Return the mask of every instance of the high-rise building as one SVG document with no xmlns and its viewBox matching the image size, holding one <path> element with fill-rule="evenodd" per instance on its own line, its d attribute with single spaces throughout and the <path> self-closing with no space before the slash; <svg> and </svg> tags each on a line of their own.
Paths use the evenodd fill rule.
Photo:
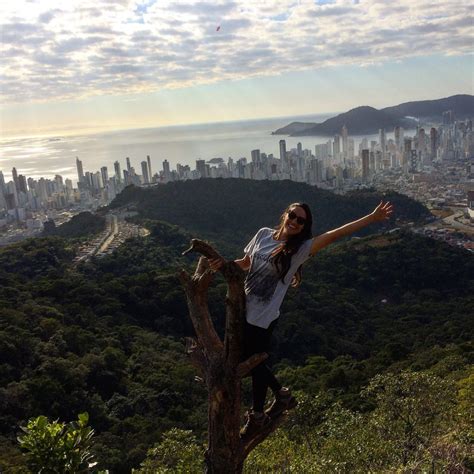
<svg viewBox="0 0 474 474">
<path fill-rule="evenodd" d="M 148 166 L 147 161 L 142 161 L 141 164 L 142 173 L 143 181 L 146 185 L 147 184 L 150 182 L 148 170 Z"/>
<path fill-rule="evenodd" d="M 350 160 L 350 161 L 354 159 L 355 149 L 355 144 L 354 139 L 350 138 L 347 138 L 346 145 L 345 159 Z"/>
<path fill-rule="evenodd" d="M 418 153 L 416 149 L 412 149 L 410 152 L 410 162 L 409 160 L 410 166 L 410 171 L 414 173 L 414 172 L 418 171 Z"/>
<path fill-rule="evenodd" d="M 386 134 L 384 129 L 379 129 L 379 143 L 382 156 L 382 161 L 385 157 L 386 149 Z"/>
<path fill-rule="evenodd" d="M 126 186 L 129 186 L 127 185 L 131 184 L 131 179 L 130 174 L 128 170 L 123 170 L 123 174 L 124 178 L 123 180 Z"/>
<path fill-rule="evenodd" d="M 170 180 L 171 178 L 170 165 L 167 159 L 166 158 L 163 162 L 163 174 L 166 181 Z M 205 175 L 208 176 L 208 174 Z"/>
<path fill-rule="evenodd" d="M 375 151 L 369 151 L 369 168 L 370 172 L 375 173 L 376 169 L 376 160 Z"/>
<path fill-rule="evenodd" d="M 147 163 L 148 167 L 149 181 L 152 182 L 153 180 L 153 175 L 151 165 L 151 160 L 150 155 L 147 155 Z"/>
<path fill-rule="evenodd" d="M 93 188 L 93 184 L 92 173 L 87 171 L 84 176 L 84 181 L 87 187 Z"/>
<path fill-rule="evenodd" d="M 116 162 L 115 160 L 114 165 L 115 176 L 118 182 L 121 182 L 122 180 L 121 175 L 121 171 L 120 164 L 117 160 Z"/>
<path fill-rule="evenodd" d="M 302 157 L 303 155 L 302 147 L 302 143 L 300 142 L 298 142 L 297 145 L 297 155 L 298 157 Z"/>
<path fill-rule="evenodd" d="M 454 123 L 454 114 L 452 110 L 449 110 L 442 113 L 443 123 L 445 125 L 449 125 Z"/>
<path fill-rule="evenodd" d="M 105 187 L 109 179 L 108 176 L 108 170 L 106 166 L 102 166 L 104 167 L 101 167 L 101 172 L 102 182 L 104 186 Z"/>
<path fill-rule="evenodd" d="M 81 183 L 84 181 L 84 175 L 82 162 L 77 156 L 76 159 L 76 165 L 78 177 L 78 182 Z"/>
<path fill-rule="evenodd" d="M 5 197 L 9 209 L 13 209 L 17 207 L 18 205 L 18 193 L 14 182 L 10 182 L 6 184 L 7 190 Z"/>
<path fill-rule="evenodd" d="M 55 176 L 54 180 L 58 189 L 61 189 L 63 186 L 63 179 L 61 175 L 55 175 Z"/>
<path fill-rule="evenodd" d="M 339 160 L 341 155 L 341 144 L 340 135 L 336 134 L 334 138 L 333 145 L 333 156 L 335 160 Z"/>
<path fill-rule="evenodd" d="M 6 201 L 4 197 L 5 196 L 7 191 L 6 189 L 6 185 L 3 173 L 0 170 L 0 210 L 3 209 L 7 209 L 7 205 Z"/>
<path fill-rule="evenodd" d="M 48 192 L 46 180 L 44 178 L 40 178 L 38 181 L 37 191 L 39 196 L 42 201 L 46 201 L 48 197 Z"/>
<path fill-rule="evenodd" d="M 287 156 L 286 145 L 286 141 L 282 139 L 282 140 L 279 141 L 280 164 L 281 169 L 286 171 L 287 169 Z"/>
<path fill-rule="evenodd" d="M 26 176 L 20 174 L 18 177 L 18 191 L 26 194 L 28 189 L 27 186 Z"/>
<path fill-rule="evenodd" d="M 205 178 L 207 177 L 206 170 L 206 164 L 205 160 L 196 160 L 196 169 L 199 173 L 201 178 Z"/>
<path fill-rule="evenodd" d="M 368 181 L 369 177 L 370 164 L 369 159 L 369 153 L 370 153 L 369 149 L 363 149 L 362 152 L 362 180 L 365 184 Z"/>
<path fill-rule="evenodd" d="M 15 167 L 14 166 L 12 170 L 12 174 L 13 182 L 14 182 L 17 193 L 20 191 L 19 184 L 18 175 L 17 171 Z"/>
<path fill-rule="evenodd" d="M 344 162 L 345 162 L 348 157 L 348 130 L 345 124 L 342 128 L 341 130 L 342 148 L 342 154 Z"/>
<path fill-rule="evenodd" d="M 431 158 L 432 160 L 436 159 L 437 150 L 438 146 L 438 134 L 436 128 L 432 127 L 430 130 L 430 152 Z"/>
<path fill-rule="evenodd" d="M 418 129 L 417 138 L 417 144 L 418 150 L 424 151 L 426 147 L 426 137 L 424 127 L 423 129 L 422 127 Z"/>
<path fill-rule="evenodd" d="M 408 155 L 411 151 L 412 147 L 412 139 L 408 137 L 407 137 L 405 138 L 404 139 L 404 153 L 405 151 Z"/>
<path fill-rule="evenodd" d="M 6 201 L 2 192 L 0 192 L 0 211 L 5 209 L 6 211 L 7 206 Z"/>
<path fill-rule="evenodd" d="M 92 187 L 94 190 L 99 191 L 104 185 L 104 183 L 102 181 L 102 176 L 100 172 L 98 171 L 95 173 L 91 173 L 90 176 Z"/>
<path fill-rule="evenodd" d="M 398 126 L 396 126 L 394 130 L 394 132 L 395 144 L 398 151 L 402 151 L 403 145 L 404 131 L 402 127 Z"/>
<path fill-rule="evenodd" d="M 0 193 L 2 193 L 4 194 L 6 190 L 6 185 L 3 173 L 4 172 L 0 171 Z"/>
<path fill-rule="evenodd" d="M 253 164 L 255 165 L 259 165 L 261 161 L 260 149 L 256 149 L 251 151 L 251 159 Z"/>
<path fill-rule="evenodd" d="M 328 158 L 328 157 L 331 153 L 331 142 L 329 141 L 326 143 L 315 145 L 315 157 L 320 160 L 324 160 Z"/>
<path fill-rule="evenodd" d="M 130 158 L 128 157 L 126 157 L 126 162 L 127 170 L 129 174 L 133 174 L 131 172 L 131 167 Z"/>
<path fill-rule="evenodd" d="M 30 191 L 32 190 L 36 190 L 37 186 L 37 182 L 32 178 L 28 178 L 27 181 L 28 187 Z M 0 187 L 1 188 L 1 185 Z M 1 189 L 0 190 L 1 192 Z"/>
</svg>

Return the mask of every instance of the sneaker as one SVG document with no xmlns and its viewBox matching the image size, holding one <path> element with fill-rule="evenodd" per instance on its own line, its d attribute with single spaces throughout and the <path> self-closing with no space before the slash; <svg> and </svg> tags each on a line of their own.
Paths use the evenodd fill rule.
<svg viewBox="0 0 474 474">
<path fill-rule="evenodd" d="M 286 411 L 296 407 L 297 403 L 296 399 L 292 395 L 289 389 L 284 387 L 280 392 L 276 393 L 275 399 L 270 406 L 265 412 L 270 418 L 274 418 Z"/>
<path fill-rule="evenodd" d="M 249 410 L 246 414 L 246 422 L 244 426 L 240 432 L 240 438 L 245 439 L 252 437 L 256 433 L 266 427 L 271 421 L 270 417 L 266 414 L 262 413 L 258 416 L 253 410 Z"/>
</svg>

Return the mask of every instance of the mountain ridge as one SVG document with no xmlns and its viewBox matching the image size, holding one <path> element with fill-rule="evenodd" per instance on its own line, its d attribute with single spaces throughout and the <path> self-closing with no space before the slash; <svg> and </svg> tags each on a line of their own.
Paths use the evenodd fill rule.
<svg viewBox="0 0 474 474">
<path fill-rule="evenodd" d="M 381 128 L 392 128 L 396 126 L 401 126 L 405 128 L 413 128 L 419 123 L 413 118 L 440 118 L 442 113 L 447 110 L 453 110 L 455 116 L 461 118 L 474 116 L 474 95 L 459 94 L 439 99 L 407 102 L 394 106 L 378 109 L 366 105 L 356 107 L 320 123 L 293 122 L 272 132 L 273 135 L 306 136 L 320 136 L 333 135 L 340 132 L 341 128 L 345 125 L 351 134 L 368 134 L 375 133 Z"/>
</svg>

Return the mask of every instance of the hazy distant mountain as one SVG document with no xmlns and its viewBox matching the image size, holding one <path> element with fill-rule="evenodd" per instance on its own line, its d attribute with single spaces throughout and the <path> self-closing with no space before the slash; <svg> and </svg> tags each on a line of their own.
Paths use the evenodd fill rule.
<svg viewBox="0 0 474 474">
<path fill-rule="evenodd" d="M 444 111 L 453 110 L 455 117 L 460 119 L 474 116 L 474 95 L 462 94 L 464 95 L 457 95 L 446 98 L 435 100 L 429 100 L 403 103 L 399 105 L 385 108 L 380 110 L 389 114 L 399 117 L 407 116 L 424 118 L 433 117 L 440 117 Z"/>
<path fill-rule="evenodd" d="M 377 131 L 381 128 L 392 128 L 397 125 L 405 127 L 415 126 L 415 121 L 396 117 L 387 113 L 368 106 L 361 106 L 327 120 L 319 124 L 303 124 L 296 122 L 292 123 L 285 127 L 279 129 L 273 134 L 284 134 L 294 136 L 323 135 L 333 135 L 340 132 L 342 127 L 345 125 L 351 134 L 356 134 L 373 133 Z"/>
<path fill-rule="evenodd" d="M 417 123 L 412 117 L 440 119 L 444 111 L 452 110 L 456 118 L 474 117 L 474 95 L 456 95 L 451 97 L 435 100 L 410 102 L 378 110 L 369 106 L 363 106 L 352 109 L 345 113 L 340 114 L 321 123 L 310 123 L 294 122 L 273 132 L 273 134 L 281 134 L 293 136 L 324 136 L 339 133 L 341 129 L 345 124 L 351 134 L 362 134 L 375 133 L 381 128 L 389 129 L 398 125 L 407 128 L 414 127 Z"/>
</svg>

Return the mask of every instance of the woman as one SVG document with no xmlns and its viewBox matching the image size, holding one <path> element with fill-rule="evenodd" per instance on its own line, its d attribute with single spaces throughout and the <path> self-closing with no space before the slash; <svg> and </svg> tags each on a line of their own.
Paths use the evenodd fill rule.
<svg viewBox="0 0 474 474">
<path fill-rule="evenodd" d="M 312 217 L 309 205 L 302 203 L 293 203 L 283 212 L 277 229 L 261 228 L 244 249 L 245 257 L 234 261 L 244 270 L 248 272 L 245 281 L 246 305 L 246 321 L 244 331 L 244 359 L 256 353 L 268 352 L 272 332 L 279 316 L 279 309 L 289 286 L 298 286 L 301 280 L 301 266 L 309 258 L 336 240 L 350 235 L 371 223 L 384 221 L 390 217 L 394 207 L 388 202 L 381 202 L 372 213 L 360 219 L 312 238 Z M 284 411 L 295 407 L 297 403 L 290 390 L 280 384 L 266 364 L 262 363 L 252 371 L 253 407 L 247 414 L 247 421 L 241 432 L 243 438 L 250 437 L 269 423 L 272 417 L 276 417 Z M 270 407 L 264 411 L 265 400 L 268 386 L 276 396 Z M 217 271 L 224 262 L 219 259 L 212 259 L 209 264 L 212 270 Z"/>
</svg>

